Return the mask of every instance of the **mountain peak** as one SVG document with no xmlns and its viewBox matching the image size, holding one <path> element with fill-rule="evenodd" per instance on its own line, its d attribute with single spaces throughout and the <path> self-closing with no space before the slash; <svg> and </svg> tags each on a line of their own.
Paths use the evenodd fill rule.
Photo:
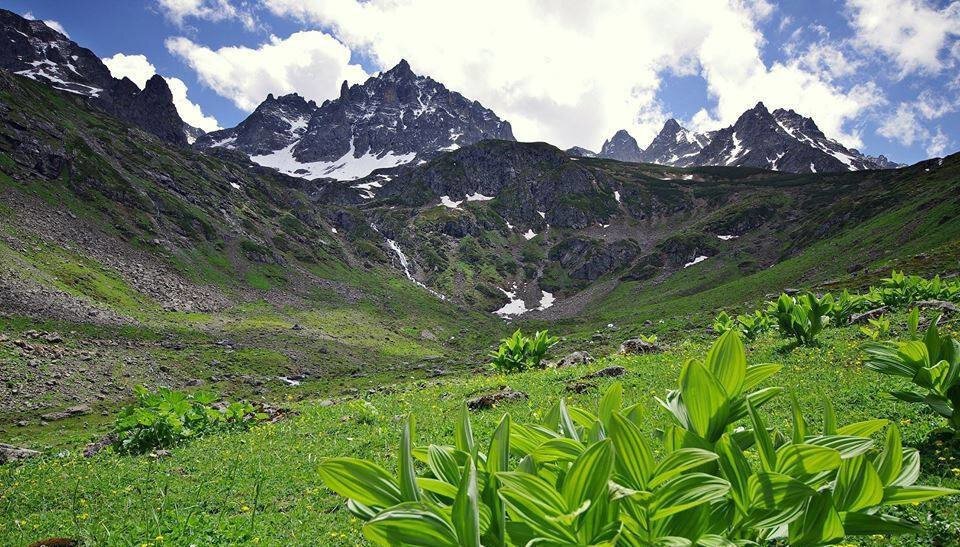
<svg viewBox="0 0 960 547">
<path fill-rule="evenodd" d="M 405 59 L 401 59 L 394 67 L 382 74 L 386 79 L 403 80 L 407 80 L 414 79 L 418 76 L 411 70 L 409 63 Z"/>
<path fill-rule="evenodd" d="M 632 137 L 628 131 L 624 129 L 620 129 L 608 140 L 604 142 L 598 157 L 628 162 L 640 162 L 642 152 L 636 140 Z"/>
<path fill-rule="evenodd" d="M 661 132 L 666 132 L 668 131 L 672 133 L 676 133 L 678 131 L 682 130 L 682 128 L 675 118 L 669 118 L 664 124 Z"/>
</svg>

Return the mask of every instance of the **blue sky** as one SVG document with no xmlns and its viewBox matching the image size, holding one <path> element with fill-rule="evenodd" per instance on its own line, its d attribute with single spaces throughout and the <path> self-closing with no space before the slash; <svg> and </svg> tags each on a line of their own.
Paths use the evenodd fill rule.
<svg viewBox="0 0 960 547">
<path fill-rule="evenodd" d="M 565 147 L 575 144 L 595 149 L 618 128 L 627 128 L 644 146 L 669 116 L 698 131 L 730 125 L 739 113 L 761 100 L 770 108 L 785 107 L 813 117 L 828 135 L 870 154 L 910 162 L 959 150 L 960 140 L 960 2 L 925 0 L 816 0 L 774 3 L 765 0 L 609 2 L 590 5 L 573 1 L 493 0 L 486 2 L 423 0 L 416 2 L 337 0 L 150 0 L 139 2 L 94 0 L 5 0 L 2 7 L 40 19 L 57 21 L 73 40 L 109 60 L 110 69 L 143 81 L 153 71 L 184 84 L 178 106 L 184 118 L 198 125 L 229 127 L 239 122 L 269 93 L 296 92 L 319 101 L 335 96 L 343 78 L 355 83 L 406 58 L 418 73 L 429 75 L 489 107 L 512 122 L 519 140 L 544 140 Z"/>
</svg>

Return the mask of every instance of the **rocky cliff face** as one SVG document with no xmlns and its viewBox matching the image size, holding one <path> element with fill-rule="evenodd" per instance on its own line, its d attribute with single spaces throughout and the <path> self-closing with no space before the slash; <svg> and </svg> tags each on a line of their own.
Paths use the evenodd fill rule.
<svg viewBox="0 0 960 547">
<path fill-rule="evenodd" d="M 598 157 L 621 161 L 630 162 L 637 162 L 641 161 L 641 155 L 642 151 L 638 145 L 636 140 L 625 130 L 619 130 L 611 138 L 604 142 Z"/>
<path fill-rule="evenodd" d="M 678 166 L 687 166 L 692 165 L 693 158 L 697 155 L 710 140 L 709 135 L 693 132 L 681 127 L 677 121 L 671 118 L 664 124 L 663 128 L 641 155 L 641 161 L 655 164 Z"/>
<path fill-rule="evenodd" d="M 212 133 L 195 143 L 199 148 L 230 147 L 248 154 L 252 161 L 294 176 L 311 179 L 324 177 L 346 180 L 360 178 L 375 170 L 428 159 L 443 151 L 448 151 L 486 139 L 514 140 L 510 124 L 479 103 L 468 99 L 430 78 L 415 74 L 405 60 L 393 68 L 360 84 L 350 86 L 344 81 L 339 97 L 317 106 L 295 95 L 275 99 L 271 96 L 248 118 L 237 127 Z"/>
<path fill-rule="evenodd" d="M 93 52 L 80 46 L 41 21 L 29 20 L 7 10 L 0 9 L 0 39 L 5 45 L 0 50 L 0 67 L 20 75 L 45 83 L 56 89 L 88 97 L 92 104 L 173 144 L 186 145 L 188 140 L 187 126 L 176 111 L 169 88 L 163 78 L 155 75 L 141 91 L 130 79 L 115 79 L 109 70 Z"/>
</svg>

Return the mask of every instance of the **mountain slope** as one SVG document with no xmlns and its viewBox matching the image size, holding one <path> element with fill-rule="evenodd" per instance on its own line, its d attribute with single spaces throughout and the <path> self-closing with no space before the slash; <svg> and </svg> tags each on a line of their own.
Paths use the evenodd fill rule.
<svg viewBox="0 0 960 547">
<path fill-rule="evenodd" d="M 441 151 L 451 150 L 489 138 L 514 140 L 510 125 L 475 101 L 471 101 L 430 78 L 416 75 L 402 59 L 395 67 L 363 83 L 350 86 L 344 81 L 339 98 L 317 105 L 293 94 L 276 99 L 271 95 L 249 117 L 236 127 L 210 133 L 194 143 L 198 149 L 222 147 L 243 151 L 255 162 L 290 175 L 309 179 L 325 177 L 346 180 L 358 179 L 374 170 L 430 158 Z"/>
<path fill-rule="evenodd" d="M 93 52 L 80 46 L 41 21 L 28 20 L 10 11 L 0 9 L 0 41 L 6 45 L 0 50 L 0 67 L 60 89 L 86 97 L 96 106 L 147 131 L 172 144 L 183 145 L 188 144 L 188 134 L 195 135 L 198 130 L 185 124 L 174 107 L 170 90 L 165 80 L 157 75 L 150 79 L 142 91 L 128 78 L 120 80 L 112 77 L 109 70 Z"/>
<path fill-rule="evenodd" d="M 7 423 L 76 404 L 109 405 L 130 396 L 132 387 L 140 383 L 178 387 L 205 382 L 221 392 L 263 393 L 289 387 L 280 377 L 323 382 L 352 375 L 380 378 L 464 365 L 464 357 L 479 351 L 501 329 L 497 318 L 443 301 L 406 279 L 387 240 L 357 219 L 365 237 L 334 229 L 331 218 L 346 226 L 354 208 L 316 206 L 309 197 L 316 189 L 308 182 L 253 165 L 237 153 L 215 157 L 182 147 L 169 145 L 90 106 L 83 98 L 0 70 L 0 332 L 17 325 L 60 332 L 67 340 L 65 350 L 51 355 L 21 348 L 0 333 L 0 421 Z M 459 332 L 464 323 L 472 326 L 471 332 Z"/>
</svg>

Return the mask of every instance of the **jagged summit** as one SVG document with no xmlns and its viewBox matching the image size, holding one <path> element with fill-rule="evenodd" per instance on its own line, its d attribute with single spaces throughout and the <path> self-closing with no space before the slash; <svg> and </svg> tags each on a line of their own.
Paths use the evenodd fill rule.
<svg viewBox="0 0 960 547">
<path fill-rule="evenodd" d="M 187 145 L 190 130 L 199 131 L 183 122 L 172 103 L 172 95 L 165 80 L 157 75 L 151 78 L 142 90 L 128 78 L 118 79 L 113 77 L 105 64 L 90 50 L 79 45 L 41 21 L 29 20 L 7 10 L 0 9 L 0 40 L 4 45 L 0 50 L 0 68 L 44 83 L 56 89 L 88 97 L 93 104 L 113 115 L 132 123 L 170 143 Z"/>
<path fill-rule="evenodd" d="M 624 128 L 616 132 L 611 138 L 604 142 L 599 153 L 599 157 L 628 162 L 637 162 L 641 161 L 641 155 L 642 151 L 637 142 Z"/>
<path fill-rule="evenodd" d="M 779 108 L 772 111 L 761 101 L 746 111 L 731 126 L 707 133 L 695 133 L 684 128 L 674 119 L 669 119 L 642 155 L 642 161 L 680 167 L 715 165 L 755 167 L 792 172 L 828 172 L 894 168 L 900 166 L 886 159 L 866 156 L 854 149 L 849 149 L 825 135 L 811 118 L 802 116 L 793 110 Z"/>
<path fill-rule="evenodd" d="M 318 107 L 312 102 L 291 101 L 282 108 L 263 108 L 269 98 L 237 127 L 211 133 L 195 143 L 198 148 L 227 147 L 245 152 L 255 162 L 291 175 L 310 179 L 325 177 L 347 180 L 359 178 L 377 169 L 430 158 L 440 152 L 451 150 L 486 139 L 514 140 L 510 124 L 482 105 L 448 89 L 442 84 L 428 77 L 416 75 L 405 60 L 401 60 L 396 66 L 359 84 L 342 83 L 338 97 L 324 102 Z"/>
</svg>

